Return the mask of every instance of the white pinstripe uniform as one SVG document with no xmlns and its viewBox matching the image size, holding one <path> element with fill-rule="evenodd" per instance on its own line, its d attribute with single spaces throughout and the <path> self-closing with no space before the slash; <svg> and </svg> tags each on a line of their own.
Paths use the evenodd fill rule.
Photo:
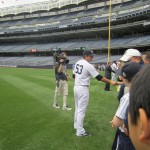
<svg viewBox="0 0 150 150">
<path fill-rule="evenodd" d="M 119 107 L 118 108 L 116 114 L 116 116 L 122 120 L 124 120 L 126 117 L 126 111 L 129 105 L 129 92 L 127 93 L 121 98 Z M 118 149 L 118 145 L 120 140 L 118 136 L 117 139 L 117 145 L 116 150 Z M 124 129 L 121 127 L 119 127 L 120 131 L 123 132 L 124 132 Z"/>
<path fill-rule="evenodd" d="M 116 113 L 116 116 L 122 120 L 124 120 L 126 116 L 125 116 L 127 108 L 128 108 L 129 104 L 129 92 L 127 93 L 121 98 L 119 106 Z M 124 132 L 122 128 L 120 126 L 119 129 L 123 132 Z"/>
<path fill-rule="evenodd" d="M 89 100 L 89 93 L 90 79 L 91 77 L 95 78 L 99 74 L 96 70 L 93 65 L 92 65 L 87 61 L 83 59 L 81 60 L 80 60 L 76 63 L 74 68 L 73 73 L 75 76 L 74 94 L 75 100 L 75 106 L 74 123 L 74 128 L 77 129 L 76 135 L 79 135 L 85 133 L 85 129 L 83 128 L 83 124 L 85 115 Z"/>
</svg>

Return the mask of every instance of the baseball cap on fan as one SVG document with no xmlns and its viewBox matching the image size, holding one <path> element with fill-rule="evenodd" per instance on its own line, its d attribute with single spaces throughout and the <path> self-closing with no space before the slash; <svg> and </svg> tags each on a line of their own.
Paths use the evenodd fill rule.
<svg viewBox="0 0 150 150">
<path fill-rule="evenodd" d="M 86 56 L 92 56 L 93 58 L 94 54 L 92 50 L 84 50 L 83 53 L 83 57 Z"/>
<path fill-rule="evenodd" d="M 134 76 L 138 73 L 141 68 L 141 65 L 137 63 L 133 62 L 128 62 L 124 64 L 121 70 L 121 76 L 129 81 L 131 81 Z"/>
<path fill-rule="evenodd" d="M 141 54 L 138 50 L 134 49 L 130 49 L 126 50 L 124 54 L 120 59 L 121 61 L 125 62 L 129 61 L 131 57 L 135 56 L 136 57 L 141 57 Z"/>
</svg>

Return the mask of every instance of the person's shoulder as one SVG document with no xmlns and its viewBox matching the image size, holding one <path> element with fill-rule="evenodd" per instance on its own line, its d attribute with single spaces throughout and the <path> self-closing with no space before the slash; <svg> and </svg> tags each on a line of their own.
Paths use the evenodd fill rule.
<svg viewBox="0 0 150 150">
<path fill-rule="evenodd" d="M 81 59 L 79 60 L 74 64 L 82 63 L 83 61 L 83 59 Z"/>
<path fill-rule="evenodd" d="M 86 66 L 90 66 L 91 64 L 87 61 L 84 59 L 82 59 L 77 62 L 79 63 Z"/>
<path fill-rule="evenodd" d="M 124 93 L 124 96 L 129 98 L 130 94 L 128 91 L 125 95 Z"/>
<path fill-rule="evenodd" d="M 120 101 L 130 100 L 129 99 L 129 92 L 125 94 L 124 94 L 121 99 Z"/>
</svg>

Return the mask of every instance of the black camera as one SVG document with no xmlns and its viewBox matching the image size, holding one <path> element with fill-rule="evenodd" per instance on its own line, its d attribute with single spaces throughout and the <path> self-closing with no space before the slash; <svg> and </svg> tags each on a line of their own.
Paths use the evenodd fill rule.
<svg viewBox="0 0 150 150">
<path fill-rule="evenodd" d="M 62 59 L 65 60 L 61 63 L 66 64 L 70 63 L 69 62 L 69 59 L 67 59 L 67 54 L 64 52 L 59 53 L 61 52 L 55 52 L 53 55 L 54 61 L 60 63 L 61 58 Z"/>
</svg>

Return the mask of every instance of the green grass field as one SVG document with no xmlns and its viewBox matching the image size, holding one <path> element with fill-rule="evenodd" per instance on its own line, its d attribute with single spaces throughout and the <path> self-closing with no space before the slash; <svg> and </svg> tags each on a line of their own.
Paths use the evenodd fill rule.
<svg viewBox="0 0 150 150">
<path fill-rule="evenodd" d="M 84 124 L 85 129 L 86 129 L 92 133 L 92 137 L 76 137 L 74 128 L 73 127 L 74 105 L 73 88 L 73 79 L 69 79 L 69 88 L 68 105 L 72 107 L 71 112 L 56 109 L 52 108 L 55 85 L 54 71 L 46 69 L 29 69 L 7 68 L 0 68 L 0 150 L 110 150 L 114 136 L 115 132 L 111 127 L 109 123 L 113 116 L 116 110 L 118 105 L 117 98 L 117 94 L 116 87 L 111 87 L 112 91 L 106 93 L 103 89 L 105 84 L 94 79 L 91 80 L 90 93 L 90 100 L 87 111 Z M 62 100 L 60 96 L 59 100 L 59 104 L 62 105 Z M 73 71 L 69 71 L 70 76 Z"/>
</svg>

